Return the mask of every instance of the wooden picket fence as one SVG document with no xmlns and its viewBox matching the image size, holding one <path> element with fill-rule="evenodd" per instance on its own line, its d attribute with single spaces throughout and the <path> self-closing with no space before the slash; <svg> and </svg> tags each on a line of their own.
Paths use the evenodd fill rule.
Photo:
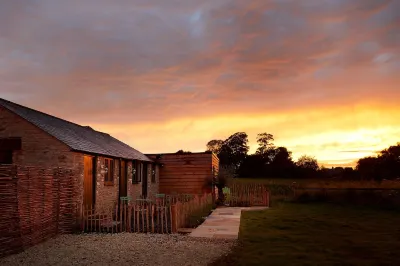
<svg viewBox="0 0 400 266">
<path fill-rule="evenodd" d="M 206 209 L 211 205 L 213 200 L 212 198 L 212 194 L 205 194 L 200 196 L 195 196 L 190 200 L 185 202 L 179 201 L 172 205 L 172 210 L 171 212 L 172 218 L 171 220 L 172 232 L 177 232 L 179 228 L 184 228 L 189 227 L 190 216 L 196 213 L 202 212 Z"/>
<path fill-rule="evenodd" d="M 81 228 L 83 232 L 118 233 L 122 232 L 147 233 L 157 233 L 162 234 L 177 233 L 179 229 L 187 225 L 188 221 L 190 215 L 204 208 L 207 204 L 211 204 L 212 198 L 211 193 L 199 196 L 195 195 L 185 195 L 168 197 L 165 195 L 160 195 L 154 200 L 149 200 L 139 199 L 132 201 L 127 201 L 123 200 L 112 208 L 108 209 L 102 209 L 91 206 L 82 207 L 83 212 Z"/>
<path fill-rule="evenodd" d="M 244 183 L 246 184 L 238 183 L 233 183 L 228 186 L 226 196 L 225 203 L 232 207 L 240 207 L 263 206 L 270 206 L 270 194 L 268 189 L 266 185 L 258 183 Z"/>
</svg>

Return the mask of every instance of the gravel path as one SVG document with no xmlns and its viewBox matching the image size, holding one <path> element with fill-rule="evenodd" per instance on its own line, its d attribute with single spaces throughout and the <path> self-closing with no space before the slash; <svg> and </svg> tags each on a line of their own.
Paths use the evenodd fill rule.
<svg viewBox="0 0 400 266">
<path fill-rule="evenodd" d="M 206 265 L 218 257 L 227 253 L 236 242 L 229 240 L 194 238 L 188 236 L 178 235 L 137 234 L 131 233 L 121 233 L 119 234 L 95 234 L 73 235 L 63 235 L 31 248 L 22 253 L 10 256 L 0 260 L 0 265 L 93 265 L 158 265 L 189 266 Z"/>
</svg>

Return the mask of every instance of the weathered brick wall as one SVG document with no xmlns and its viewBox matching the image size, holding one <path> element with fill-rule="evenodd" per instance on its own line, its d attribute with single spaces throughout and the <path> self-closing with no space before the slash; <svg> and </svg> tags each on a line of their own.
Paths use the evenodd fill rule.
<svg viewBox="0 0 400 266">
<path fill-rule="evenodd" d="M 128 164 L 128 196 L 129 196 L 134 200 L 141 197 L 142 193 L 142 182 L 138 183 L 132 183 L 132 162 L 131 160 Z"/>
<path fill-rule="evenodd" d="M 119 179 L 120 169 L 119 160 L 114 160 L 114 181 L 113 185 L 105 185 L 104 181 L 105 173 L 104 171 L 105 167 L 105 157 L 99 156 L 98 155 L 96 165 L 97 166 L 96 173 L 96 208 L 100 209 L 104 209 L 110 208 L 116 205 L 118 201 L 119 191 Z"/>
<path fill-rule="evenodd" d="M 128 185 L 129 188 L 130 186 L 130 193 L 129 195 L 132 199 L 133 200 L 140 198 L 141 198 L 142 192 L 142 183 L 134 183 L 133 185 L 131 181 Z"/>
<path fill-rule="evenodd" d="M 72 152 L 69 147 L 52 136 L 46 133 L 37 127 L 5 108 L 0 106 L 0 138 L 9 137 L 21 137 L 22 143 L 22 150 L 13 152 L 13 163 L 17 165 L 26 166 L 32 166 L 48 168 L 59 167 L 76 171 L 75 182 L 76 186 L 75 197 L 79 212 L 83 199 L 83 154 Z"/>
<path fill-rule="evenodd" d="M 142 189 L 143 183 L 142 185 L 143 179 L 141 182 L 132 184 L 132 174 L 131 176 L 132 169 L 132 165 L 131 161 L 128 165 L 128 195 L 131 196 L 132 200 L 139 199 L 137 198 L 142 198 Z M 151 182 L 152 170 L 153 169 L 151 164 L 148 164 L 148 168 L 147 174 L 148 172 L 147 181 L 147 195 L 149 199 L 155 198 L 154 197 L 154 195 L 158 193 L 159 179 L 159 170 L 157 165 L 156 174 L 156 182 Z"/>
<path fill-rule="evenodd" d="M 149 164 L 149 168 L 148 185 L 148 198 L 153 199 L 155 198 L 155 194 L 158 194 L 159 192 L 159 166 L 157 165 L 153 165 Z M 152 182 L 152 170 L 155 170 L 156 175 L 155 182 Z"/>
<path fill-rule="evenodd" d="M 78 154 L 71 152 L 69 147 L 52 136 L 46 133 L 32 124 L 6 109 L 0 106 L 0 138 L 5 137 L 21 137 L 22 141 L 22 150 L 13 152 L 13 163 L 34 166 L 54 167 L 55 166 L 66 168 L 78 167 L 83 161 L 83 157 Z"/>
<path fill-rule="evenodd" d="M 84 161 L 83 154 L 70 152 L 73 154 L 74 160 L 73 166 L 70 168 L 77 172 L 76 173 L 74 182 L 75 186 L 75 192 L 74 197 L 76 200 L 77 207 L 77 211 L 80 215 L 82 212 L 83 195 L 83 190 L 84 170 Z"/>
</svg>

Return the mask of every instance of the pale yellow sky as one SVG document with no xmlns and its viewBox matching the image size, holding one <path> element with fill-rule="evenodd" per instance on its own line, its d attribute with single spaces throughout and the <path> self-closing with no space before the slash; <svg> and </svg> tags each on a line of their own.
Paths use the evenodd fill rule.
<svg viewBox="0 0 400 266">
<path fill-rule="evenodd" d="M 245 131 L 249 136 L 250 154 L 257 149 L 256 138 L 257 133 L 266 132 L 274 134 L 276 146 L 284 146 L 293 152 L 293 158 L 295 159 L 304 154 L 316 157 L 321 164 L 332 165 L 336 164 L 343 165 L 351 164 L 359 158 L 366 156 L 374 155 L 374 151 L 378 151 L 398 142 L 400 135 L 400 110 L 395 106 L 357 105 L 358 106 L 312 110 L 300 110 L 289 113 L 242 115 L 238 114 L 224 115 L 217 115 L 210 117 L 201 117 L 194 119 L 178 119 L 156 124 L 147 123 L 131 124 L 91 124 L 95 129 L 109 133 L 145 153 L 175 152 L 180 149 L 192 151 L 204 151 L 206 143 L 210 140 L 215 138 L 226 139 L 230 134 L 240 131 Z"/>
</svg>

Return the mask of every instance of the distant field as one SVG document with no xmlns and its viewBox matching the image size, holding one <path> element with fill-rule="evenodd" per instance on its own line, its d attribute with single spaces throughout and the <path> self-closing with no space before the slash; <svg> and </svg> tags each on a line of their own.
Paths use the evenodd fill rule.
<svg viewBox="0 0 400 266">
<path fill-rule="evenodd" d="M 283 203 L 268 210 L 243 213 L 240 230 L 240 239 L 241 245 L 234 249 L 230 255 L 215 262 L 212 266 L 223 265 L 308 265 L 400 265 L 400 258 L 398 254 L 400 247 L 400 233 L 398 225 L 400 224 L 400 212 L 395 212 L 363 207 L 357 207 L 329 204 L 314 204 Z"/>
<path fill-rule="evenodd" d="M 314 179 L 291 179 L 269 178 L 235 178 L 233 182 L 246 183 L 260 183 L 274 185 L 290 185 L 294 182 L 301 187 L 329 188 L 396 188 L 400 189 L 400 181 L 395 181 L 385 180 L 380 183 L 373 181 L 351 181 L 335 179 L 326 179 L 322 180 Z"/>
</svg>

